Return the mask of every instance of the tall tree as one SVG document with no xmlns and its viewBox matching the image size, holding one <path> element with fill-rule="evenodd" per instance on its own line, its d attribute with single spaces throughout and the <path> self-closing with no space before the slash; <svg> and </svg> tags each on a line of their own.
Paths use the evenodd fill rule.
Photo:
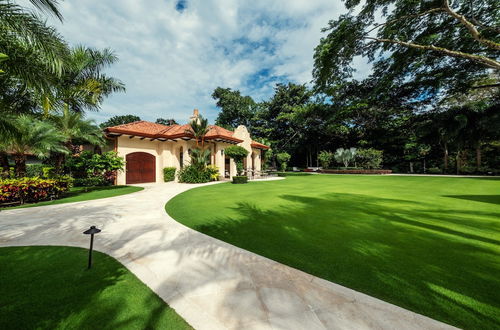
<svg viewBox="0 0 500 330">
<path fill-rule="evenodd" d="M 454 90 L 470 87 L 472 81 L 487 73 L 489 69 L 500 70 L 499 53 L 500 49 L 498 23 L 498 3 L 494 0 L 456 0 L 451 3 L 447 0 L 426 1 L 392 0 L 387 1 L 369 0 L 362 3 L 358 0 L 346 0 L 345 4 L 349 12 L 330 22 L 324 30 L 327 34 L 316 48 L 314 57 L 315 61 L 313 73 L 316 85 L 321 90 L 325 91 L 343 81 L 350 78 L 356 69 L 353 64 L 355 56 L 365 56 L 374 62 L 374 75 L 381 90 L 388 90 L 394 86 L 411 85 L 414 97 L 434 96 L 439 90 Z"/>
<path fill-rule="evenodd" d="M 18 132 L 9 139 L 2 141 L 2 149 L 11 151 L 13 155 L 15 163 L 15 168 L 16 176 L 21 177 L 26 175 L 26 160 L 28 154 L 32 154 L 40 158 L 45 158 L 49 156 L 51 152 L 67 153 L 68 152 L 63 143 L 65 139 L 62 133 L 58 131 L 54 125 L 46 121 L 39 120 L 27 115 L 20 115 L 13 121 Z"/>
<path fill-rule="evenodd" d="M 103 134 L 100 128 L 91 120 L 84 120 L 81 113 L 70 111 L 68 107 L 65 107 L 61 115 L 51 116 L 50 119 L 63 137 L 63 144 L 68 151 L 72 151 L 74 142 L 84 143 L 88 143 L 95 145 L 101 146 L 105 143 Z M 57 174 L 61 171 L 67 152 L 57 152 L 55 155 L 56 162 L 55 167 Z"/>
<path fill-rule="evenodd" d="M 118 60 L 117 56 L 109 49 L 98 50 L 82 46 L 78 46 L 71 49 L 68 59 L 69 64 L 62 76 L 54 85 L 48 93 L 43 93 L 41 102 L 46 116 L 52 108 L 61 107 L 68 108 L 72 111 L 81 113 L 87 110 L 99 110 L 104 98 L 115 92 L 121 92 L 125 91 L 125 85 L 118 79 L 103 74 L 103 70 L 114 63 Z"/>
<path fill-rule="evenodd" d="M 103 128 L 111 127 L 125 124 L 137 121 L 139 121 L 142 119 L 138 116 L 134 115 L 118 115 L 112 117 L 106 121 L 100 124 L 100 127 Z"/>
<path fill-rule="evenodd" d="M 155 123 L 169 126 L 172 125 L 176 125 L 178 124 L 175 119 L 172 118 L 168 119 L 161 118 L 157 118 L 155 122 Z"/>
<path fill-rule="evenodd" d="M 256 104 L 250 96 L 245 96 L 241 95 L 240 91 L 232 90 L 229 88 L 225 88 L 217 87 L 212 94 L 212 98 L 216 100 L 216 104 L 220 111 L 216 120 L 216 124 L 228 128 L 235 128 L 239 125 L 244 125 L 251 129 L 253 119 L 256 111 Z"/>
</svg>

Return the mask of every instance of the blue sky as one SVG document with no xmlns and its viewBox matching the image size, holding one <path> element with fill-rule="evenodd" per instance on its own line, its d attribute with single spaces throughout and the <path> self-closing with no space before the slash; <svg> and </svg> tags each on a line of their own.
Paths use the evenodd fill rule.
<svg viewBox="0 0 500 330">
<path fill-rule="evenodd" d="M 321 29 L 327 25 L 328 20 L 336 18 L 346 10 L 340 0 L 254 0 L 250 1 L 222 0 L 105 0 L 66 1 L 60 3 L 60 9 L 64 17 L 63 24 L 49 17 L 49 23 L 55 26 L 71 45 L 82 44 L 99 48 L 109 47 L 114 50 L 121 60 L 106 72 L 120 79 L 126 84 L 127 92 L 113 95 L 105 101 L 100 112 L 87 114 L 99 123 L 114 115 L 135 114 L 146 120 L 154 121 L 158 117 L 173 118 L 184 123 L 195 107 L 212 122 L 217 116 L 217 109 L 211 95 L 214 89 L 219 86 L 237 89 L 259 101 L 270 96 L 276 83 L 290 81 L 298 83 L 310 83 L 313 60 L 313 52 L 322 34 Z M 358 64 L 359 75 L 364 75 L 370 67 L 361 59 Z"/>
</svg>

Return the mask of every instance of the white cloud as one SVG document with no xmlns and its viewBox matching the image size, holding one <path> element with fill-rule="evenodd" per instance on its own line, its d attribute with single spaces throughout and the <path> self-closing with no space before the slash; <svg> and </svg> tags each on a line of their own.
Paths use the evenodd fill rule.
<svg viewBox="0 0 500 330">
<path fill-rule="evenodd" d="M 100 113 L 89 113 L 89 117 L 101 121 L 115 114 L 135 114 L 146 120 L 153 120 L 159 117 L 173 117 L 182 121 L 188 118 L 192 109 L 196 107 L 212 120 L 216 117 L 217 113 L 211 94 L 217 86 L 236 88 L 258 100 L 270 96 L 274 83 L 289 80 L 300 83 L 308 83 L 311 79 L 314 47 L 318 44 L 321 34 L 321 29 L 327 25 L 328 20 L 336 18 L 344 9 L 341 1 L 321 0 L 240 1 L 226 0 L 188 0 L 184 11 L 178 12 L 175 8 L 176 0 L 150 0 L 146 1 L 128 0 L 62 1 L 60 8 L 65 20 L 63 24 L 50 20 L 71 44 L 82 44 L 99 48 L 108 47 L 114 50 L 120 58 L 119 62 L 109 69 L 108 73 L 124 81 L 127 87 L 127 93 L 114 95 L 106 100 Z M 263 70 L 269 74 L 261 80 L 251 80 L 254 76 Z"/>
</svg>

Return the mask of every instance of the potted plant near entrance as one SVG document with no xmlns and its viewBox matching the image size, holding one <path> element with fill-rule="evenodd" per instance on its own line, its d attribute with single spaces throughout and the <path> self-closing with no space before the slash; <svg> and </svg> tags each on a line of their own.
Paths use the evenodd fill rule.
<svg viewBox="0 0 500 330">
<path fill-rule="evenodd" d="M 244 148 L 240 146 L 231 146 L 227 148 L 224 151 L 227 156 L 231 158 L 235 161 L 237 169 L 237 175 L 233 177 L 233 183 L 237 184 L 248 183 L 248 178 L 243 175 L 244 168 L 243 163 L 243 159 L 248 156 L 249 151 Z"/>
</svg>

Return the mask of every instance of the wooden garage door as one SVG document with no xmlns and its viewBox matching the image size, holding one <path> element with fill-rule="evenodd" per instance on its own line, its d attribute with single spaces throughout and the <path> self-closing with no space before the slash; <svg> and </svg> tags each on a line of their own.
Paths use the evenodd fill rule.
<svg viewBox="0 0 500 330">
<path fill-rule="evenodd" d="M 148 153 L 140 152 L 134 152 L 126 155 L 126 183 L 129 184 L 140 183 L 155 182 L 155 172 L 156 174 L 155 165 L 155 156 Z"/>
</svg>

